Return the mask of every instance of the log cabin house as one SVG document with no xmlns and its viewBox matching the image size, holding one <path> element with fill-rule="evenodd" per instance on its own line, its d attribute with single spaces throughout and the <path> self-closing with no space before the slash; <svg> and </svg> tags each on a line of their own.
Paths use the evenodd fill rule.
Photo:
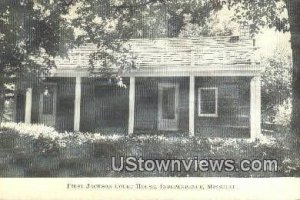
<svg viewBox="0 0 300 200">
<path fill-rule="evenodd" d="M 191 136 L 206 137 L 224 137 L 253 138 L 258 137 L 261 133 L 261 85 L 260 81 L 261 67 L 253 58 L 255 48 L 251 39 L 229 36 L 220 37 L 173 38 L 153 39 L 134 39 L 129 41 L 133 52 L 137 57 L 136 62 L 137 69 L 133 69 L 121 75 L 124 83 L 128 87 L 119 87 L 110 83 L 105 79 L 89 77 L 88 64 L 89 55 L 93 50 L 92 45 L 84 45 L 71 51 L 68 59 L 57 59 L 56 63 L 58 67 L 52 71 L 42 84 L 38 85 L 21 81 L 16 92 L 16 110 L 15 118 L 16 122 L 35 123 L 41 123 L 61 130 L 105 133 L 109 130 L 128 135 L 144 133 L 150 134 L 163 133 L 179 133 Z"/>
</svg>

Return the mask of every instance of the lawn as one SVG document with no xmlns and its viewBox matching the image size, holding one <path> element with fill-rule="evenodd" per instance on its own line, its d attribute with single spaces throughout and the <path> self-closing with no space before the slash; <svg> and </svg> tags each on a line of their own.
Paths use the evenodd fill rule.
<svg viewBox="0 0 300 200">
<path fill-rule="evenodd" d="M 2 123 L 0 130 L 0 177 L 131 177 L 135 176 L 150 177 L 166 176 L 193 177 L 210 177 L 214 176 L 233 177 L 273 177 L 300 176 L 299 140 L 292 137 L 287 130 L 284 129 L 271 132 L 265 132 L 264 136 L 257 140 L 225 138 L 190 138 L 182 136 L 162 135 L 141 135 L 130 137 L 121 135 L 117 133 L 113 134 L 89 133 L 59 133 L 52 128 L 39 125 L 32 125 L 9 123 Z M 232 159 L 237 162 L 246 159 L 254 160 L 275 159 L 278 161 L 278 170 L 269 172 L 255 171 L 244 172 L 238 171 L 231 171 L 213 172 L 210 170 L 206 172 L 189 170 L 191 171 L 170 171 L 163 172 L 156 170 L 149 172 L 112 171 L 111 162 L 114 155 L 118 161 L 121 156 L 133 156 L 137 158 L 141 157 L 146 160 L 165 159 L 204 159 Z"/>
</svg>

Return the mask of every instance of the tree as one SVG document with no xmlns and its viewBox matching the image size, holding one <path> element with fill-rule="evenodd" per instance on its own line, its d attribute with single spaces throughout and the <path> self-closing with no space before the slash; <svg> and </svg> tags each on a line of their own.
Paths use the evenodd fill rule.
<svg viewBox="0 0 300 200">
<path fill-rule="evenodd" d="M 288 13 L 290 26 L 291 38 L 291 44 L 293 56 L 293 62 L 292 83 L 293 98 L 292 101 L 292 119 L 291 121 L 292 125 L 292 129 L 295 134 L 298 135 L 300 134 L 300 15 L 299 11 L 300 7 L 300 1 L 296 0 L 286 0 L 286 2 Z"/>
<path fill-rule="evenodd" d="M 300 65 L 300 11 L 299 13 L 300 5 L 300 0 L 255 0 L 251 1 L 243 0 L 231 0 L 231 5 L 240 5 L 236 10 L 237 12 L 236 17 L 239 19 L 246 19 L 252 21 L 252 26 L 251 28 L 254 34 L 263 26 L 276 27 L 280 31 L 290 31 L 291 35 L 291 45 L 293 57 L 292 84 L 292 117 L 291 124 L 292 132 L 299 137 L 300 131 Z M 286 9 L 287 15 L 283 14 Z"/>
<path fill-rule="evenodd" d="M 263 120 L 266 122 L 273 122 L 275 117 L 277 113 L 278 106 L 285 104 L 290 101 L 292 94 L 291 82 L 292 76 L 292 61 L 290 52 L 283 48 L 277 47 L 272 55 L 268 56 L 264 56 L 259 60 L 261 60 L 261 64 L 265 69 L 262 75 L 262 112 L 267 116 Z"/>
<path fill-rule="evenodd" d="M 186 14 L 184 17 L 184 24 L 181 30 L 180 31 L 179 37 L 188 37 L 209 36 L 232 36 L 230 35 L 238 34 L 238 29 L 239 31 L 240 24 L 235 21 L 232 20 L 234 16 L 234 13 L 226 7 L 225 7 L 220 10 L 214 11 L 206 18 L 206 22 L 202 25 L 191 23 L 191 19 L 192 21 L 191 15 Z"/>
<path fill-rule="evenodd" d="M 54 62 L 51 62 L 51 57 L 59 55 L 65 55 L 62 47 L 64 43 L 61 39 L 60 33 L 62 29 L 69 29 L 72 40 L 72 30 L 63 16 L 68 13 L 69 6 L 68 6 L 62 1 L 57 0 L 49 1 L 14 0 L 13 0 L 1 0 L 0 3 L 0 123 L 2 119 L 5 93 L 5 83 L 12 83 L 22 76 L 24 78 L 33 76 L 38 77 L 54 66 Z"/>
</svg>

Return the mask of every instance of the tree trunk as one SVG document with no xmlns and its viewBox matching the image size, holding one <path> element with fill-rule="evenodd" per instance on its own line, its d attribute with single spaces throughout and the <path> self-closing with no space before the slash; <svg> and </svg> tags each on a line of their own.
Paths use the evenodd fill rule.
<svg viewBox="0 0 300 200">
<path fill-rule="evenodd" d="M 286 0 L 287 8 L 289 17 L 291 36 L 291 44 L 293 55 L 293 63 L 292 84 L 293 98 L 292 103 L 293 107 L 292 116 L 292 120 L 291 124 L 293 133 L 299 136 L 300 136 L 300 1 L 298 0 Z"/>
<path fill-rule="evenodd" d="M 0 75 L 0 125 L 3 120 L 4 118 L 4 110 L 5 96 L 5 92 L 4 83 L 2 78 Z"/>
</svg>

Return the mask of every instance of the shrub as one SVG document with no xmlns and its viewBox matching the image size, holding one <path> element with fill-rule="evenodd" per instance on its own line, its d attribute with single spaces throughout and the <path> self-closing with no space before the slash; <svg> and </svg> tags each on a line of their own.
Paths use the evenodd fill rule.
<svg viewBox="0 0 300 200">
<path fill-rule="evenodd" d="M 0 137 L 0 148 L 3 149 L 13 149 L 15 146 L 15 138 L 17 137 L 16 135 L 8 134 L 1 134 Z"/>
<path fill-rule="evenodd" d="M 145 159 L 192 159 L 196 156 L 199 159 L 233 159 L 237 161 L 244 159 L 269 159 L 276 158 L 280 163 L 280 171 L 275 175 L 295 175 L 299 174 L 300 166 L 300 161 L 299 156 L 296 152 L 300 144 L 291 138 L 285 137 L 276 138 L 271 136 L 263 136 L 256 140 L 232 138 L 194 138 L 157 135 L 140 135 L 136 137 L 132 137 L 117 135 L 107 135 L 87 133 L 58 133 L 54 129 L 40 125 L 30 125 L 24 124 L 4 123 L 2 126 L 0 137 L 10 138 L 8 144 L 4 141 L 2 147 L 10 147 L 9 151 L 1 152 L 0 157 L 0 174 L 12 176 L 14 172 L 13 170 L 21 170 L 23 175 L 31 177 L 36 176 L 109 176 L 215 176 L 239 176 L 243 177 L 256 176 L 274 176 L 274 174 L 242 172 L 236 173 L 186 172 L 179 173 L 167 172 L 161 174 L 157 171 L 151 172 L 139 172 L 135 173 L 121 172 L 111 172 L 110 165 L 111 157 L 130 156 L 142 157 Z"/>
<path fill-rule="evenodd" d="M 274 123 L 280 125 L 287 127 L 289 127 L 290 126 L 292 109 L 292 104 L 291 99 L 289 99 L 285 101 L 280 105 L 276 107 L 276 113 L 274 117 Z"/>
<path fill-rule="evenodd" d="M 45 138 L 41 136 L 40 136 L 36 139 L 35 139 L 33 144 L 34 146 L 34 151 L 39 154 L 49 156 L 57 156 L 59 153 L 59 143 L 56 139 L 52 140 L 48 138 Z"/>
</svg>

